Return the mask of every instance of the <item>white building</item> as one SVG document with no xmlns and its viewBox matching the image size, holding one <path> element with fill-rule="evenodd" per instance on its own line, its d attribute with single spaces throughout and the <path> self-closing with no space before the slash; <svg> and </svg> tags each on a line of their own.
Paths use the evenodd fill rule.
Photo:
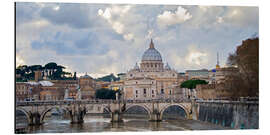
<svg viewBox="0 0 270 135">
<path fill-rule="evenodd" d="M 144 53 L 141 60 L 140 66 L 136 63 L 134 67 L 126 73 L 126 74 L 124 82 L 124 98 L 127 99 L 134 99 L 138 100 L 149 99 L 172 98 L 177 98 L 174 93 L 175 93 L 176 86 L 180 85 L 179 80 L 178 74 L 176 70 L 171 69 L 168 63 L 164 66 L 161 55 L 155 48 L 152 39 L 150 44 L 149 47 Z"/>
</svg>

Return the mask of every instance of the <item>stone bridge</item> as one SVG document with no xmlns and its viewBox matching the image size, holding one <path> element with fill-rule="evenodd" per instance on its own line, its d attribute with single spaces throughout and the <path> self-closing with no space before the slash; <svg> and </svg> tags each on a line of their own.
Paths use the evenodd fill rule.
<svg viewBox="0 0 270 135">
<path fill-rule="evenodd" d="M 171 99 L 169 100 L 89 100 L 67 101 L 36 101 L 16 102 L 16 111 L 21 111 L 26 115 L 29 125 L 37 125 L 42 124 L 45 116 L 48 112 L 55 108 L 60 108 L 64 110 L 70 117 L 72 123 L 83 123 L 83 119 L 86 113 L 91 108 L 98 106 L 107 112 L 109 112 L 111 116 L 111 122 L 122 122 L 122 115 L 129 109 L 135 106 L 143 107 L 147 112 L 149 117 L 149 121 L 162 121 L 163 113 L 168 107 L 173 106 L 178 106 L 185 111 L 185 115 L 187 119 L 198 119 L 198 109 L 196 103 L 195 105 L 195 100 L 181 99 Z"/>
</svg>

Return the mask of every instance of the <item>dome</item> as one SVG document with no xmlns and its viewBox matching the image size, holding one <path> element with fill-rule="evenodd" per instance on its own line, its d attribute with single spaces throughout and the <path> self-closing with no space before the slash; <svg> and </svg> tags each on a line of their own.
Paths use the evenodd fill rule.
<svg viewBox="0 0 270 135">
<path fill-rule="evenodd" d="M 162 61 L 162 58 L 160 53 L 154 48 L 154 44 L 153 43 L 151 38 L 151 40 L 150 47 L 145 51 L 142 57 L 142 61 Z"/>
</svg>

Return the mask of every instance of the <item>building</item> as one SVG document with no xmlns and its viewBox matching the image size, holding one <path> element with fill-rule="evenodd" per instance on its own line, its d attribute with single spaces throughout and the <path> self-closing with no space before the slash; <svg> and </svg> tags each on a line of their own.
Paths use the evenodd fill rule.
<svg viewBox="0 0 270 135">
<path fill-rule="evenodd" d="M 214 84 L 198 85 L 196 87 L 196 95 L 193 95 L 197 98 L 202 99 L 222 99 L 231 98 L 231 95 L 228 89 L 227 91 L 225 88 L 225 84 L 224 83 L 220 83 L 218 84 Z"/>
<path fill-rule="evenodd" d="M 36 70 L 38 71 L 34 71 L 35 79 L 36 82 L 40 81 L 40 79 L 41 81 L 43 77 L 42 76 L 42 71 Z"/>
<path fill-rule="evenodd" d="M 216 83 L 220 83 L 224 82 L 226 78 L 225 77 L 230 75 L 234 75 L 239 73 L 239 69 L 235 67 L 222 67 L 224 68 L 220 68 L 216 69 L 215 79 Z"/>
<path fill-rule="evenodd" d="M 118 90 L 123 91 L 124 81 L 113 81 L 115 82 L 111 82 L 109 86 L 109 89 L 117 91 Z"/>
<path fill-rule="evenodd" d="M 208 80 L 209 78 L 209 71 L 206 69 L 202 69 L 198 70 L 186 70 L 186 76 L 188 76 L 189 81 L 191 79 L 195 79 Z"/>
<path fill-rule="evenodd" d="M 134 99 L 136 100 L 153 99 L 178 98 L 180 97 L 175 97 L 175 91 L 176 87 L 180 85 L 178 72 L 175 70 L 171 69 L 168 63 L 164 66 L 161 55 L 155 48 L 152 39 L 151 40 L 149 47 L 144 53 L 141 60 L 140 66 L 136 63 L 134 67 L 127 72 L 125 77 L 123 91 L 124 89 L 124 99 Z"/>
<path fill-rule="evenodd" d="M 16 92 L 16 101 L 26 101 L 39 100 L 39 96 L 40 86 L 41 86 L 40 84 L 36 84 L 34 85 L 30 83 L 24 82 L 16 82 L 15 90 Z"/>
<path fill-rule="evenodd" d="M 62 87 L 52 86 L 43 86 L 41 91 L 40 94 L 40 100 L 63 100 L 64 98 L 64 89 Z"/>
<path fill-rule="evenodd" d="M 120 78 L 120 81 L 124 81 L 126 76 L 126 74 L 124 73 L 120 73 L 116 75 Z"/>
<path fill-rule="evenodd" d="M 82 98 L 83 99 L 90 99 L 95 98 L 96 84 L 95 80 L 90 76 L 86 74 L 85 75 L 80 77 L 79 80 L 79 86 L 81 90 Z"/>
</svg>

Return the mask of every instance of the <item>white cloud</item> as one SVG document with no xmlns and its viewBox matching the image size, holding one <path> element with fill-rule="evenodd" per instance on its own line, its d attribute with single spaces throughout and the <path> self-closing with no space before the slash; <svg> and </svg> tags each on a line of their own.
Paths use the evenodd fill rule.
<svg viewBox="0 0 270 135">
<path fill-rule="evenodd" d="M 101 9 L 98 10 L 98 15 L 105 19 L 111 26 L 114 31 L 119 34 L 122 34 L 124 39 L 126 40 L 130 40 L 134 38 L 134 35 L 131 33 L 127 32 L 126 27 L 126 26 L 123 21 L 125 19 L 125 15 L 129 13 L 128 12 L 131 8 L 131 6 L 129 5 L 125 6 L 114 6 L 106 8 L 104 11 Z"/>
<path fill-rule="evenodd" d="M 224 21 L 225 20 L 221 17 L 217 17 L 217 23 L 223 23 Z"/>
<path fill-rule="evenodd" d="M 194 46 L 190 46 L 188 50 L 188 54 L 186 55 L 185 59 L 188 64 L 201 66 L 205 64 L 207 64 L 208 60 L 208 54 L 202 51 L 198 51 L 200 50 L 198 49 Z"/>
<path fill-rule="evenodd" d="M 24 59 L 19 55 L 16 54 L 16 67 L 21 66 L 19 65 L 24 65 L 25 63 Z"/>
<path fill-rule="evenodd" d="M 210 8 L 212 7 L 210 6 L 198 6 L 201 10 L 205 12 L 206 11 Z"/>
<path fill-rule="evenodd" d="M 168 26 L 182 23 L 192 18 L 192 15 L 184 8 L 180 6 L 179 6 L 175 12 L 168 11 L 164 11 L 163 14 L 159 14 L 157 17 L 157 21 L 160 26 Z"/>
<path fill-rule="evenodd" d="M 134 35 L 130 33 L 124 35 L 124 39 L 128 40 L 132 40 L 134 37 Z"/>
<path fill-rule="evenodd" d="M 119 22 L 115 21 L 116 22 L 112 22 L 112 28 L 119 34 L 123 34 L 124 28 L 125 27 L 124 24 L 123 24 Z"/>
<path fill-rule="evenodd" d="M 57 11 L 61 8 L 59 6 L 55 6 L 53 9 L 56 11 Z"/>
<path fill-rule="evenodd" d="M 148 39 L 153 38 L 153 36 L 154 30 L 152 29 L 147 31 L 149 32 L 148 33 L 146 37 Z"/>
</svg>

